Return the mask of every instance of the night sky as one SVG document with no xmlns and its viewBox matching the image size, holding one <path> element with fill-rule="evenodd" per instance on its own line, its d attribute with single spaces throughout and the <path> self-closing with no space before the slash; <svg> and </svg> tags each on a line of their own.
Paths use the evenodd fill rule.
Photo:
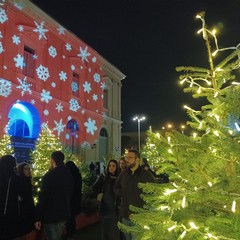
<svg viewBox="0 0 240 240">
<path fill-rule="evenodd" d="M 141 123 L 141 129 L 146 130 L 151 126 L 155 131 L 168 122 L 183 123 L 189 119 L 183 108 L 184 103 L 196 108 L 200 106 L 199 102 L 183 92 L 183 88 L 178 83 L 179 74 L 174 70 L 178 66 L 192 66 L 207 67 L 207 54 L 204 41 L 201 36 L 195 33 L 201 28 L 201 22 L 195 18 L 196 14 L 201 11 L 206 11 L 206 21 L 209 28 L 215 27 L 221 32 L 217 35 L 220 47 L 236 46 L 240 41 L 240 0 L 121 0 L 33 0 L 33 2 L 67 29 L 71 31 L 94 49 L 123 73 L 127 76 L 122 82 L 122 131 L 137 131 L 137 124 L 131 120 L 137 114 L 144 114 L 148 119 Z"/>
</svg>

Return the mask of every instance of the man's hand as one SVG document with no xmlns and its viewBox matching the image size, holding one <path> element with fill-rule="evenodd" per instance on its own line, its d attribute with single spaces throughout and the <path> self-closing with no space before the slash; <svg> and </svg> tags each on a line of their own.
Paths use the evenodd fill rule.
<svg viewBox="0 0 240 240">
<path fill-rule="evenodd" d="M 41 228 L 41 221 L 37 221 L 39 222 L 35 222 L 35 225 L 34 223 L 36 230 L 40 230 Z"/>
</svg>

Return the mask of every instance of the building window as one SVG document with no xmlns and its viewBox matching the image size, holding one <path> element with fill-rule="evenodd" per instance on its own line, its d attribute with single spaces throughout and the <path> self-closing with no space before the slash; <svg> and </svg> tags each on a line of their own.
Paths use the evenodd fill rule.
<svg viewBox="0 0 240 240">
<path fill-rule="evenodd" d="M 77 73 L 73 72 L 72 83 L 71 87 L 72 89 L 72 94 L 78 97 L 79 97 L 79 75 Z"/>
<path fill-rule="evenodd" d="M 103 94 L 103 105 L 106 110 L 108 107 L 108 90 L 106 89 L 104 89 Z"/>
<path fill-rule="evenodd" d="M 30 133 L 29 128 L 27 124 L 24 120 L 18 120 L 16 121 L 11 125 L 9 130 L 9 134 L 13 136 L 25 137 L 29 137 Z"/>
<path fill-rule="evenodd" d="M 34 78 L 35 61 L 34 57 L 35 53 L 35 51 L 29 47 L 28 46 L 24 46 L 24 64 L 22 73 L 27 76 L 30 77 Z"/>
</svg>

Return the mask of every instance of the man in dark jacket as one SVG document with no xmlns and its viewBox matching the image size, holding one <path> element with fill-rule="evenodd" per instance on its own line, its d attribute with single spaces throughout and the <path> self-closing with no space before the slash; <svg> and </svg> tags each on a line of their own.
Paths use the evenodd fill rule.
<svg viewBox="0 0 240 240">
<path fill-rule="evenodd" d="M 51 167 L 50 171 L 46 173 L 43 177 L 42 182 L 42 186 L 38 196 L 38 202 L 36 208 L 36 219 L 35 226 L 37 230 L 40 230 L 43 223 L 44 231 L 48 240 L 57 240 L 61 239 L 62 234 L 66 220 L 70 217 L 70 203 L 71 197 L 73 190 L 73 180 L 70 171 L 64 164 L 64 154 L 60 151 L 54 151 L 51 156 Z"/>
<path fill-rule="evenodd" d="M 115 183 L 115 193 L 121 197 L 120 212 L 121 221 L 126 225 L 131 225 L 131 221 L 129 219 L 131 212 L 128 206 L 132 205 L 138 207 L 143 207 L 144 203 L 143 199 L 140 196 L 142 192 L 138 185 L 139 183 L 156 182 L 153 176 L 150 172 L 145 170 L 140 167 L 140 155 L 138 151 L 134 150 L 129 150 L 126 156 L 126 160 L 128 165 L 128 169 L 121 172 L 117 179 Z M 125 236 L 127 240 L 132 240 L 131 234 L 126 233 Z"/>
</svg>

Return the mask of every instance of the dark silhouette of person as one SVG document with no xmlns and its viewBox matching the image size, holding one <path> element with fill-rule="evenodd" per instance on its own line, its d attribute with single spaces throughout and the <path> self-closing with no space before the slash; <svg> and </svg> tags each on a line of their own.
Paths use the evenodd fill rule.
<svg viewBox="0 0 240 240">
<path fill-rule="evenodd" d="M 17 172 L 21 179 L 24 181 L 27 195 L 26 198 L 21 201 L 19 207 L 20 205 L 20 214 L 21 220 L 22 234 L 26 236 L 29 233 L 35 229 L 34 226 L 34 213 L 35 211 L 32 188 L 32 183 L 31 166 L 26 162 L 24 162 L 17 165 Z"/>
<path fill-rule="evenodd" d="M 82 192 L 82 177 L 79 169 L 73 161 L 69 161 L 65 164 L 70 170 L 71 174 L 73 178 L 74 187 L 73 192 L 70 203 L 71 205 L 71 214 L 66 223 L 66 232 L 67 238 L 71 238 L 76 231 L 76 216 L 81 212 Z"/>
<path fill-rule="evenodd" d="M 0 158 L 0 240 L 11 240 L 18 237 L 22 236 L 21 222 L 19 205 L 22 200 L 26 198 L 26 188 L 24 183 L 20 177 L 16 173 L 16 160 L 13 156 L 9 155 L 5 155 Z"/>
</svg>

